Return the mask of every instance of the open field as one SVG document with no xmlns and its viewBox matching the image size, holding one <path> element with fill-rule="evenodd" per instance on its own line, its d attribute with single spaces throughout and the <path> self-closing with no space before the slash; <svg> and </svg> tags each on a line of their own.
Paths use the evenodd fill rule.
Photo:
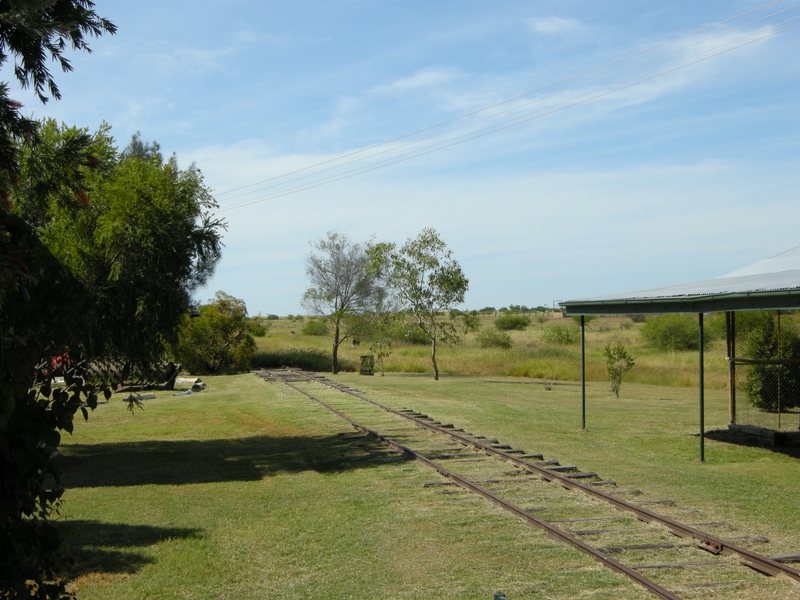
<svg viewBox="0 0 800 600">
<path fill-rule="evenodd" d="M 576 327 L 570 319 L 548 319 L 541 324 L 534 318 L 532 324 L 524 331 L 509 331 L 513 344 L 511 349 L 481 349 L 476 342 L 474 332 L 464 336 L 459 346 L 439 345 L 437 359 L 441 373 L 455 374 L 516 376 L 539 379 L 576 381 L 580 379 L 580 344 L 558 345 L 545 342 L 541 336 L 546 327 Z M 636 366 L 625 375 L 624 382 L 683 387 L 696 387 L 698 379 L 698 357 L 696 351 L 663 352 L 646 345 L 639 334 L 643 323 L 634 323 L 627 317 L 603 317 L 590 322 L 586 327 L 587 381 L 605 381 L 607 376 L 603 351 L 606 344 L 623 343 L 636 358 Z M 283 320 L 271 321 L 271 328 L 266 337 L 256 339 L 259 350 L 285 350 L 291 348 L 318 348 L 330 353 L 331 336 L 308 336 L 301 333 L 304 322 Z M 430 350 L 427 345 L 410 345 L 395 343 L 391 354 L 385 361 L 386 372 L 402 373 L 431 373 Z M 707 389 L 725 389 L 728 379 L 724 339 L 711 343 L 705 354 L 705 377 Z M 356 348 L 346 341 L 340 348 L 340 359 L 352 369 L 358 367 L 360 355 L 370 353 L 365 342 Z M 481 317 L 482 328 L 493 327 L 494 318 Z"/>
<path fill-rule="evenodd" d="M 117 400 L 102 406 L 63 443 L 66 495 L 62 519 L 83 531 L 76 587 L 80 598 L 489 598 L 498 590 L 512 598 L 650 598 L 644 591 L 573 550 L 552 541 L 481 500 L 454 500 L 422 485 L 439 477 L 413 462 L 380 460 L 337 434 L 352 430 L 330 413 L 294 393 L 247 375 L 208 378 L 209 390 L 184 398 L 161 392 L 133 416 Z M 707 441 L 705 465 L 697 462 L 696 391 L 639 384 L 624 384 L 620 400 L 611 397 L 604 383 L 589 384 L 587 430 L 580 431 L 578 386 L 561 382 L 548 391 L 538 382 L 526 378 L 445 376 L 439 382 L 413 373 L 368 377 L 347 373 L 337 376 L 384 403 L 418 409 L 439 418 L 615 480 L 623 487 L 638 487 L 674 500 L 678 506 L 701 511 L 702 520 L 730 522 L 740 535 L 759 534 L 771 539 L 767 553 L 796 551 L 800 528 L 800 482 L 797 458 L 768 450 Z M 725 391 L 708 392 L 706 424 L 722 426 L 727 422 Z"/>
</svg>

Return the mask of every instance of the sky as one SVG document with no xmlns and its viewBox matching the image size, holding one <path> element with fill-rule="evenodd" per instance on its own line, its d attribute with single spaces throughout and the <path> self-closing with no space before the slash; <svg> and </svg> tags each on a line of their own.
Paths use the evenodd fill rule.
<svg viewBox="0 0 800 600">
<path fill-rule="evenodd" d="M 250 314 L 298 314 L 306 286 L 305 263 L 313 242 L 333 230 L 361 243 L 374 239 L 401 244 L 428 226 L 438 231 L 471 282 L 463 308 L 552 305 L 558 301 L 653 288 L 715 277 L 800 245 L 800 26 L 800 5 L 760 0 L 618 0 L 436 1 L 402 0 L 272 1 L 96 0 L 96 12 L 117 24 L 118 34 L 91 40 L 92 53 L 69 53 L 75 72 L 55 75 L 63 98 L 43 105 L 14 84 L 10 63 L 0 73 L 28 114 L 94 130 L 105 120 L 121 149 L 136 131 L 187 167 L 195 162 L 219 203 L 218 215 L 226 220 L 223 256 L 209 285 L 194 295 L 203 302 L 220 290 L 245 300 Z"/>
</svg>

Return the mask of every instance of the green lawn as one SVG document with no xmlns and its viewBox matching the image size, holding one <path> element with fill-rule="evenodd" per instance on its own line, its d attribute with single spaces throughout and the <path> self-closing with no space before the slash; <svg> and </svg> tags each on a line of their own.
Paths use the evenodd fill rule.
<svg viewBox="0 0 800 600">
<path fill-rule="evenodd" d="M 289 390 L 248 375 L 208 378 L 209 390 L 184 398 L 162 392 L 132 416 L 118 400 L 102 406 L 63 443 L 66 496 L 61 518 L 74 526 L 79 558 L 75 584 L 80 598 L 489 598 L 498 590 L 513 598 L 573 598 L 593 589 L 592 598 L 650 598 L 642 590 L 572 549 L 557 544 L 485 502 L 443 494 L 422 485 L 439 477 L 420 466 L 338 435 L 351 430 L 327 411 Z M 796 551 L 800 522 L 798 459 L 768 450 L 708 442 L 705 465 L 697 461 L 695 391 L 633 384 L 623 386 L 622 399 L 611 398 L 604 383 L 589 386 L 588 430 L 580 431 L 579 387 L 563 384 L 548 391 L 537 382 L 522 378 L 445 376 L 437 383 L 428 376 L 391 374 L 383 378 L 343 374 L 339 377 L 389 405 L 415 408 L 467 428 L 618 481 L 675 500 L 678 507 L 699 509 L 703 519 L 731 522 L 742 532 L 769 536 L 774 552 Z M 707 423 L 723 425 L 727 416 L 724 392 L 709 393 Z"/>
</svg>

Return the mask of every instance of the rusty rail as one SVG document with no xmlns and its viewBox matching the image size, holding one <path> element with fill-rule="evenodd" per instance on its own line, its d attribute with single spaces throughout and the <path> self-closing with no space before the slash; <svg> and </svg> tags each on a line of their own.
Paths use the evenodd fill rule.
<svg viewBox="0 0 800 600">
<path fill-rule="evenodd" d="M 532 473 L 540 474 L 547 481 L 557 480 L 563 488 L 579 490 L 593 497 L 610 503 L 620 510 L 629 511 L 635 514 L 637 518 L 647 522 L 656 522 L 666 527 L 674 534 L 680 537 L 694 540 L 699 547 L 714 554 L 721 554 L 738 557 L 744 565 L 767 575 L 774 576 L 782 573 L 800 582 L 800 571 L 775 560 L 708 534 L 697 529 L 621 499 L 544 467 L 537 465 L 449 429 L 440 427 L 378 403 L 366 397 L 305 373 L 298 369 L 286 368 L 310 381 L 320 383 L 338 391 L 354 396 L 392 414 L 402 417 L 425 429 L 438 432 L 458 441 L 464 445 L 474 447 L 512 463 Z"/>
<path fill-rule="evenodd" d="M 681 600 L 681 598 L 633 569 L 615 560 L 570 534 L 547 522 L 533 516 L 522 508 L 501 498 L 481 486 L 462 477 L 409 448 L 382 435 L 358 423 L 340 411 L 289 382 L 273 375 L 265 370 L 259 375 L 265 378 L 269 377 L 286 385 L 326 408 L 366 435 L 377 439 L 400 452 L 419 461 L 455 483 L 460 487 L 484 497 L 497 506 L 519 517 L 531 526 L 544 530 L 551 539 L 571 544 L 594 558 L 610 569 L 630 578 L 658 597 L 664 600 Z M 405 416 L 400 413 L 354 393 L 350 395 L 369 402 L 393 414 Z M 320 381 L 295 369 L 289 369 L 311 381 Z M 329 386 L 333 389 L 339 389 L 335 386 Z"/>
</svg>

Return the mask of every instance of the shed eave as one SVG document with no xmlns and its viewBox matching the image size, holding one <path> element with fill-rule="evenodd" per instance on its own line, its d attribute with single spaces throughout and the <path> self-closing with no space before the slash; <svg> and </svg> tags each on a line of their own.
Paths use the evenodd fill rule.
<svg viewBox="0 0 800 600">
<path fill-rule="evenodd" d="M 567 316 L 594 315 L 614 315 L 715 312 L 751 310 L 775 310 L 800 309 L 800 288 L 791 289 L 721 294 L 643 298 L 614 298 L 577 300 L 561 302 Z"/>
</svg>

